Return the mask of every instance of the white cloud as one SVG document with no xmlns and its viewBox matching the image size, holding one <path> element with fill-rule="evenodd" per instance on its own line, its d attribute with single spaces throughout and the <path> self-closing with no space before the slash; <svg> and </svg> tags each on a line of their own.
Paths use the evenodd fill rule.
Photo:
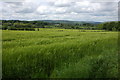
<svg viewBox="0 0 120 80">
<path fill-rule="evenodd" d="M 2 6 L 3 5 L 1 13 L 2 13 L 2 18 L 5 19 L 14 19 L 31 20 L 37 20 L 52 19 L 71 20 L 88 21 L 112 21 L 117 20 L 118 14 L 118 3 L 116 1 L 118 0 L 114 0 L 113 2 L 106 2 L 96 2 L 93 0 L 25 0 L 21 2 L 0 2 L 0 6 Z"/>
<path fill-rule="evenodd" d="M 54 2 L 54 5 L 58 7 L 67 7 L 72 6 L 74 2 L 70 0 L 56 0 L 58 1 Z"/>
</svg>

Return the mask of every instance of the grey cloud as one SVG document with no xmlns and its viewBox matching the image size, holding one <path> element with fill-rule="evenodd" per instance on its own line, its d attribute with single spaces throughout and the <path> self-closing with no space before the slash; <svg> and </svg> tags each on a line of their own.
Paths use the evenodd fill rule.
<svg viewBox="0 0 120 80">
<path fill-rule="evenodd" d="M 55 6 L 60 7 L 69 7 L 71 5 L 69 4 L 58 4 L 56 5 L 55 3 Z"/>
<path fill-rule="evenodd" d="M 36 5 L 30 2 L 27 3 L 27 4 L 23 2 L 7 2 L 7 5 L 10 7 L 8 8 L 12 10 L 16 13 L 30 13 L 34 12 L 37 8 L 37 6 L 32 6 L 34 5 Z"/>
<path fill-rule="evenodd" d="M 109 2 L 105 3 L 101 3 L 101 7 L 100 11 L 112 11 L 118 9 L 118 3 L 116 2 Z"/>
<path fill-rule="evenodd" d="M 16 6 L 20 6 L 24 4 L 21 2 L 6 2 L 4 3 L 11 4 Z"/>
<path fill-rule="evenodd" d="M 58 2 L 55 0 L 37 0 L 33 1 L 31 0 L 31 2 L 6 2 L 1 4 L 3 4 L 3 8 L 2 10 L 3 16 L 1 16 L 5 19 L 26 19 L 30 20 L 37 19 L 60 19 L 77 20 L 96 20 L 104 20 L 102 21 L 108 20 L 112 20 L 110 19 L 116 20 L 117 15 L 117 3 L 107 2 L 106 4 L 105 2 L 99 3 L 90 2 L 88 1 L 88 3 L 86 2 L 81 2 L 83 1 L 87 1 L 87 0 L 82 0 L 82 1 L 78 0 L 63 0 L 66 2 Z M 91 1 L 93 1 L 94 0 L 89 0 Z M 81 4 L 76 4 L 79 3 Z M 19 16 L 20 15 L 22 16 Z"/>
<path fill-rule="evenodd" d="M 17 13 L 30 13 L 34 12 L 34 9 L 30 8 L 25 8 L 25 9 L 18 11 L 15 12 Z"/>
</svg>

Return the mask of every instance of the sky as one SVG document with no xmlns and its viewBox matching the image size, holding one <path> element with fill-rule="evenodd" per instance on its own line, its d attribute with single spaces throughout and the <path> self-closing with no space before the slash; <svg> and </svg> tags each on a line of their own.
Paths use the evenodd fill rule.
<svg viewBox="0 0 120 80">
<path fill-rule="evenodd" d="M 80 21 L 94 21 L 98 22 L 111 21 L 117 21 L 118 19 L 118 0 L 85 0 L 21 0 L 17 1 L 9 0 L 11 1 L 6 0 L 2 1 L 0 0 L 0 12 L 1 14 L 0 19 L 7 20 L 63 20 Z"/>
</svg>

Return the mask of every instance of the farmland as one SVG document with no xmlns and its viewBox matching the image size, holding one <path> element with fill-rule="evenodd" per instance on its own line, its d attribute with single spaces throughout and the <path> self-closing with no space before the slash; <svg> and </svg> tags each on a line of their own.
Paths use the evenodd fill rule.
<svg viewBox="0 0 120 80">
<path fill-rule="evenodd" d="M 118 72 L 118 46 L 117 42 L 118 38 L 118 33 L 116 32 L 107 32 L 100 30 L 91 30 L 60 29 L 42 29 L 42 28 L 38 30 L 40 31 L 21 31 L 3 30 L 2 33 L 3 48 L 2 49 L 3 53 L 2 54 L 3 59 L 2 60 L 2 67 L 3 65 L 2 72 L 3 78 L 117 78 Z"/>
</svg>

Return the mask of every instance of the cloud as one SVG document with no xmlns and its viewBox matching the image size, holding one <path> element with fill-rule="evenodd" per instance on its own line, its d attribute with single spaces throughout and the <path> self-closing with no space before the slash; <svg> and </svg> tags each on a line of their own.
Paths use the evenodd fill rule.
<svg viewBox="0 0 120 80">
<path fill-rule="evenodd" d="M 26 2 L 28 3 L 23 3 L 22 6 L 19 6 L 16 11 L 16 13 L 32 13 L 36 10 L 38 6 L 31 6 L 36 4 L 34 3 Z"/>
<path fill-rule="evenodd" d="M 0 11 L 2 14 L 2 19 L 13 19 L 30 20 L 40 20 L 49 19 L 70 20 L 87 21 L 112 21 L 117 20 L 118 14 L 118 3 L 114 1 L 112 2 L 94 2 L 94 0 L 56 0 L 58 1 L 54 0 L 25 0 L 21 2 L 0 2 L 0 6 L 2 6 L 2 10 L 0 10 Z"/>
<path fill-rule="evenodd" d="M 54 6 L 59 7 L 66 7 L 73 6 L 75 2 L 74 2 L 70 0 L 59 0 L 55 2 L 54 1 Z"/>
</svg>

